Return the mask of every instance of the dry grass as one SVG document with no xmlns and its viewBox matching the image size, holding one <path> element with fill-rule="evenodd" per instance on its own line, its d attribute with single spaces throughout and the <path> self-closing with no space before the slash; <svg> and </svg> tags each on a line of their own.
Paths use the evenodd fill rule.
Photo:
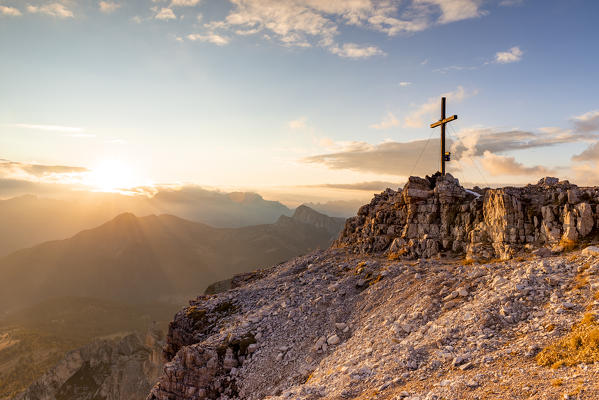
<svg viewBox="0 0 599 400">
<path fill-rule="evenodd" d="M 573 250 L 577 247 L 578 243 L 575 241 L 568 239 L 562 238 L 559 243 L 559 245 L 563 247 L 564 251 L 568 252 Z"/>
<path fill-rule="evenodd" d="M 551 380 L 551 385 L 555 387 L 557 387 L 562 386 L 564 382 L 563 379 L 559 378 L 558 378 Z"/>
<path fill-rule="evenodd" d="M 391 261 L 396 261 L 400 259 L 407 254 L 408 250 L 404 248 L 397 252 L 393 252 L 388 254 L 387 258 Z"/>
<path fill-rule="evenodd" d="M 599 324 L 592 313 L 586 313 L 580 322 L 573 326 L 571 332 L 556 342 L 548 346 L 537 355 L 536 360 L 539 365 L 548 366 L 554 368 L 558 368 L 562 366 L 571 366 L 583 363 L 589 364 L 599 361 Z"/>
</svg>

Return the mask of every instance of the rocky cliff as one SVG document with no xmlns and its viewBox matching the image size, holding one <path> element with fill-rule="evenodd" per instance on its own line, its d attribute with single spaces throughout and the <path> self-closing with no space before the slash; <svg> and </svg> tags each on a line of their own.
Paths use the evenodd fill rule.
<svg viewBox="0 0 599 400">
<path fill-rule="evenodd" d="M 402 191 L 387 190 L 361 209 L 358 216 L 349 220 L 335 247 L 233 280 L 229 291 L 198 297 L 176 315 L 170 326 L 165 348 L 166 365 L 147 400 L 256 399 L 404 399 L 419 400 L 503 398 L 518 399 L 594 399 L 599 388 L 599 247 L 572 250 L 569 243 L 591 239 L 597 224 L 597 191 L 548 178 L 523 188 L 464 190 L 454 178 L 448 176 L 425 179 L 411 178 Z M 522 253 L 518 259 L 481 261 L 498 256 L 507 259 L 519 250 L 546 249 Z M 461 258 L 426 258 L 446 253 L 480 259 L 466 262 Z"/>
<path fill-rule="evenodd" d="M 148 392 L 158 377 L 164 362 L 162 349 L 164 345 L 164 334 L 157 330 L 150 330 L 144 338 L 131 334 L 119 339 L 96 340 L 92 343 L 81 348 L 70 352 L 54 367 L 33 384 L 24 392 L 13 399 L 15 400 L 138 400 L 144 398 L 144 393 Z"/>
<path fill-rule="evenodd" d="M 599 226 L 599 187 L 579 187 L 566 181 L 560 181 L 556 178 L 543 178 L 534 186 L 465 190 L 454 177 L 449 175 L 423 178 L 411 177 L 403 189 L 396 191 L 389 189 L 373 198 L 372 202 L 360 208 L 358 215 L 348 220 L 336 246 L 345 247 L 356 253 L 386 253 L 393 256 L 420 257 L 431 257 L 441 254 L 465 255 L 471 259 L 508 258 L 521 251 L 543 248 L 559 251 L 581 240 L 589 239 Z"/>
</svg>

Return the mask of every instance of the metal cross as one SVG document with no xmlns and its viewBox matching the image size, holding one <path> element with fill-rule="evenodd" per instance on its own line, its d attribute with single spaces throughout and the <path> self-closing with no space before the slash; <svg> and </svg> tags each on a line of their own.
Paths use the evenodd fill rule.
<svg viewBox="0 0 599 400">
<path fill-rule="evenodd" d="M 438 121 L 430 125 L 430 128 L 434 128 L 441 125 L 441 174 L 445 176 L 445 162 L 450 160 L 451 152 L 445 152 L 445 128 L 447 123 L 451 121 L 456 120 L 459 116 L 455 115 L 446 118 L 446 98 L 442 96 L 441 101 L 441 119 Z"/>
</svg>

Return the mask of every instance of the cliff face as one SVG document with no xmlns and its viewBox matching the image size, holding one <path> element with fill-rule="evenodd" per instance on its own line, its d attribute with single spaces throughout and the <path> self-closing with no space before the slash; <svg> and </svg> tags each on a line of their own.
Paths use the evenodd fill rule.
<svg viewBox="0 0 599 400">
<path fill-rule="evenodd" d="M 574 242 L 590 237 L 599 226 L 599 188 L 583 188 L 555 178 L 544 178 L 535 185 L 471 191 L 460 186 L 458 180 L 449 175 L 424 179 L 412 176 L 402 190 L 394 191 L 390 189 L 374 197 L 371 203 L 360 208 L 358 215 L 347 220 L 344 230 L 335 245 L 339 247 L 346 247 L 355 253 L 386 253 L 392 255 L 412 257 L 432 257 L 442 253 L 465 255 L 469 258 L 478 259 L 496 258 L 507 259 L 522 250 L 532 250 L 544 247 L 557 251 Z"/>
<path fill-rule="evenodd" d="M 142 339 L 134 333 L 117 340 L 98 340 L 79 349 L 70 352 L 54 367 L 33 384 L 24 392 L 17 396 L 14 400 L 91 400 L 95 399 L 112 400 L 138 400 L 143 399 L 158 377 L 164 362 L 162 351 L 164 344 L 164 334 L 159 331 L 152 330 Z"/>
</svg>

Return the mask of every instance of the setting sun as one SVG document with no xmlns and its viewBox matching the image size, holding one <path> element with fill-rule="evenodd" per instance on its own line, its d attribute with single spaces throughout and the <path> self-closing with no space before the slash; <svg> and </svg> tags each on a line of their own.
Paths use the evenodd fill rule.
<svg viewBox="0 0 599 400">
<path fill-rule="evenodd" d="M 102 162 L 96 167 L 92 169 L 86 181 L 87 184 L 99 191 L 112 192 L 131 188 L 139 184 L 131 167 L 127 164 L 117 160 L 107 160 Z"/>
</svg>

